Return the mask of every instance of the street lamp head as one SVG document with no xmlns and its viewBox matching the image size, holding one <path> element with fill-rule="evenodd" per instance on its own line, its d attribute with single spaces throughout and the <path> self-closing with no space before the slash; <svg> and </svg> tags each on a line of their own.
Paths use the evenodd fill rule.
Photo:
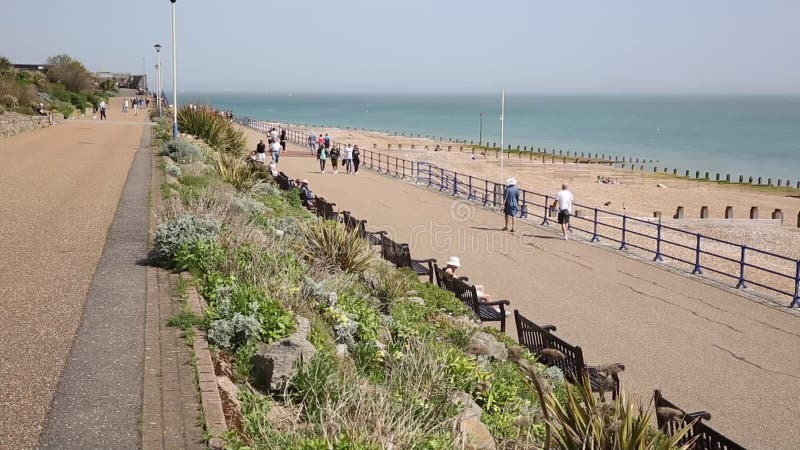
<svg viewBox="0 0 800 450">
<path fill-rule="evenodd" d="M 176 4 L 176 0 L 170 0 L 170 2 L 174 4 L 175 2 Z"/>
<path fill-rule="evenodd" d="M 160 50 L 162 46 L 159 44 L 155 44 L 154 47 L 158 53 L 159 51 L 160 53 Z"/>
</svg>

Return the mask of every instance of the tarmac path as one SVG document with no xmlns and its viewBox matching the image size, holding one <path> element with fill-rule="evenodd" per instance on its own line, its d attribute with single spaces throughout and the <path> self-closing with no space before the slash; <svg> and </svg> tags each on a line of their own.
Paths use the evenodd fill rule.
<svg viewBox="0 0 800 450">
<path fill-rule="evenodd" d="M 110 121 L 67 121 L 57 126 L 0 140 L 0 289 L 0 309 L 3 313 L 3 325 L 0 329 L 0 345 L 4 354 L 0 360 L 0 449 L 32 448 L 36 446 L 83 315 L 85 300 L 135 154 L 140 146 L 146 114 L 122 116 L 118 111 L 110 111 Z"/>
<path fill-rule="evenodd" d="M 649 402 L 654 388 L 662 389 L 664 396 L 689 411 L 706 410 L 713 414 L 710 425 L 743 445 L 756 449 L 800 449 L 800 428 L 796 425 L 800 410 L 800 361 L 796 350 L 800 344 L 800 317 L 786 308 L 758 302 L 698 279 L 681 275 L 586 242 L 562 241 L 551 229 L 519 224 L 516 235 L 501 231 L 503 217 L 495 212 L 364 169 L 357 176 L 331 173 L 329 165 L 325 175 L 319 174 L 317 161 L 309 156 L 309 150 L 291 145 L 278 166 L 292 178 L 307 178 L 313 191 L 360 219 L 367 219 L 370 229 L 385 229 L 397 242 L 408 242 L 415 258 L 434 257 L 441 261 L 454 254 L 461 258 L 463 274 L 482 284 L 495 299 L 505 298 L 535 323 L 558 325 L 557 334 L 572 344 L 582 346 L 588 364 L 623 362 L 628 368 L 621 376 L 623 389 Z M 254 148 L 258 136 L 253 130 L 247 133 Z M 507 333 L 516 336 L 512 315 Z"/>
</svg>

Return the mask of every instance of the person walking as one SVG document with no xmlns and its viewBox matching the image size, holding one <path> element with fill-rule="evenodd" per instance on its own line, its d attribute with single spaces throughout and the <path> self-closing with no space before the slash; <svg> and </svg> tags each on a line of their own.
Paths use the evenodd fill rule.
<svg viewBox="0 0 800 450">
<path fill-rule="evenodd" d="M 358 174 L 360 162 L 360 150 L 359 150 L 357 145 L 353 147 L 352 156 L 352 161 L 354 169 L 354 174 Z"/>
<path fill-rule="evenodd" d="M 123 103 L 122 110 L 123 114 L 126 115 L 127 115 L 129 106 L 129 102 L 128 99 L 125 99 Z"/>
<path fill-rule="evenodd" d="M 277 164 L 279 161 L 279 159 L 281 151 L 281 147 L 279 143 L 280 142 L 274 141 L 270 146 L 270 150 L 272 157 L 273 161 Z"/>
<path fill-rule="evenodd" d="M 317 154 L 317 150 L 318 144 L 317 137 L 313 131 L 309 134 L 308 139 L 308 144 L 310 148 L 312 155 L 316 156 Z"/>
<path fill-rule="evenodd" d="M 568 190 L 568 185 L 566 182 L 562 184 L 561 190 L 556 194 L 556 198 L 550 208 L 558 207 L 558 222 L 561 226 L 564 241 L 568 239 L 567 232 L 569 228 L 569 224 L 574 198 L 573 193 Z"/>
<path fill-rule="evenodd" d="M 263 139 L 257 144 L 256 150 L 255 161 L 261 163 L 262 165 L 265 161 L 266 151 L 266 145 L 263 141 Z"/>
<path fill-rule="evenodd" d="M 513 233 L 515 232 L 515 218 L 517 214 L 519 205 L 519 191 L 517 187 L 517 180 L 513 178 L 509 178 L 508 177 L 504 194 L 504 207 L 503 209 L 504 213 L 505 225 L 502 229 L 504 231 L 509 231 Z M 511 226 L 509 230 L 509 221 Z"/>
<path fill-rule="evenodd" d="M 344 152 L 343 164 L 346 170 L 347 174 L 351 174 L 352 168 L 353 148 L 349 143 L 345 145 Z"/>
<path fill-rule="evenodd" d="M 287 133 L 286 129 L 282 129 L 281 133 L 280 134 L 280 144 L 282 151 L 286 152 Z"/>
<path fill-rule="evenodd" d="M 327 157 L 327 150 L 324 146 L 319 149 L 319 151 L 318 156 L 320 168 L 320 173 L 323 174 L 325 173 L 325 168 Z"/>
<path fill-rule="evenodd" d="M 135 116 L 138 116 L 139 102 L 138 100 L 134 98 L 133 105 L 133 111 Z"/>
<path fill-rule="evenodd" d="M 327 133 L 326 133 L 324 137 L 324 144 L 326 149 L 330 149 L 330 145 L 331 139 Z"/>
<path fill-rule="evenodd" d="M 340 157 L 340 151 L 339 146 L 333 146 L 335 147 L 330 150 L 330 154 L 329 154 L 334 175 L 338 173 L 338 160 Z"/>
<path fill-rule="evenodd" d="M 105 120 L 107 119 L 106 114 L 107 103 L 103 100 L 102 99 L 100 103 L 99 102 L 100 118 L 101 120 Z"/>
</svg>

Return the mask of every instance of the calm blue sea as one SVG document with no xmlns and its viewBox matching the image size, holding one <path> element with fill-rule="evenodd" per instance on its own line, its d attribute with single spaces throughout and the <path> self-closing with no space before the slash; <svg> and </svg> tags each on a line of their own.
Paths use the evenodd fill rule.
<svg viewBox="0 0 800 450">
<path fill-rule="evenodd" d="M 506 93 L 505 140 L 506 144 L 635 157 L 658 160 L 658 166 L 672 169 L 729 173 L 737 180 L 739 175 L 800 180 L 800 96 L 679 96 L 595 95 L 517 95 Z M 476 95 L 301 94 L 185 93 L 181 94 L 180 102 L 204 103 L 257 119 L 354 127 L 458 138 L 478 141 L 480 130 L 480 113 L 483 112 L 483 140 L 500 143 L 500 96 Z"/>
</svg>

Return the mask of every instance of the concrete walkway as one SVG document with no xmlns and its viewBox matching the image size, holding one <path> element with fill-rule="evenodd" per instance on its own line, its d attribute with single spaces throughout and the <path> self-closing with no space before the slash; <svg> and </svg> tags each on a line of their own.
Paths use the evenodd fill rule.
<svg viewBox="0 0 800 450">
<path fill-rule="evenodd" d="M 3 351 L 0 369 L 0 448 L 35 448 L 81 319 L 84 303 L 127 177 L 134 155 L 141 145 L 143 114 L 136 118 L 127 116 L 124 126 L 101 122 L 68 121 L 62 124 L 0 141 L 0 237 L 0 309 L 4 314 L 0 335 Z M 111 119 L 121 119 L 112 112 Z"/>
<path fill-rule="evenodd" d="M 588 364 L 624 362 L 628 369 L 622 375 L 623 388 L 649 402 L 653 388 L 660 388 L 666 397 L 689 410 L 707 409 L 714 416 L 711 425 L 742 444 L 757 449 L 796 449 L 800 440 L 800 427 L 795 425 L 800 409 L 800 360 L 795 353 L 800 341 L 800 318 L 784 309 L 760 303 L 712 285 L 647 264 L 585 242 L 562 241 L 551 230 L 521 224 L 516 235 L 500 231 L 503 219 L 498 213 L 363 169 L 359 175 L 319 174 L 318 165 L 305 148 L 290 146 L 279 167 L 293 178 L 307 178 L 314 192 L 362 219 L 367 219 L 371 228 L 388 230 L 395 240 L 409 243 L 416 257 L 435 257 L 441 262 L 451 255 L 461 256 L 463 273 L 482 285 L 495 299 L 505 298 L 536 323 L 558 325 L 558 335 L 583 348 Z M 258 136 L 248 131 L 253 147 Z M 516 337 L 513 321 L 507 334 Z"/>
</svg>

